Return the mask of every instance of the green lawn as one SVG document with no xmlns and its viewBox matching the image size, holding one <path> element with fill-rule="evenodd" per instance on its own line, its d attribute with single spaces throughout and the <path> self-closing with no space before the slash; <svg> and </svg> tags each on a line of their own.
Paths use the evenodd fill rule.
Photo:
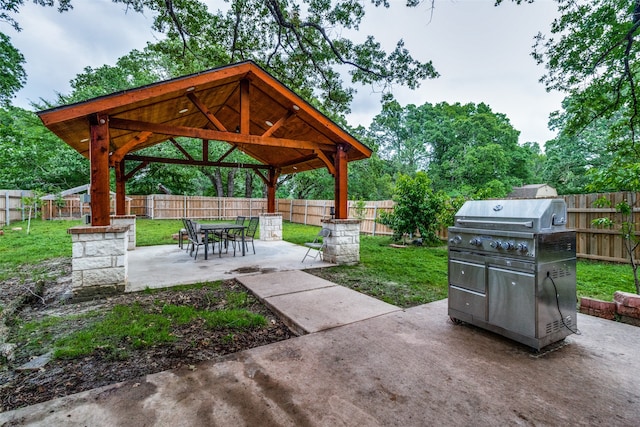
<svg viewBox="0 0 640 427">
<path fill-rule="evenodd" d="M 445 247 L 410 247 L 398 249 L 389 247 L 391 240 L 386 237 L 361 236 L 361 263 L 356 266 L 342 266 L 323 269 L 317 274 L 394 304 L 405 307 L 445 298 L 447 294 L 447 252 Z M 67 231 L 69 227 L 80 224 L 80 221 L 46 221 L 36 220 L 31 223 L 30 234 L 26 234 L 27 222 L 12 223 L 9 227 L 4 227 L 4 236 L 0 236 L 0 281 L 15 275 L 20 267 L 37 263 L 45 259 L 71 256 L 71 238 Z M 611 300 L 616 289 L 635 293 L 631 268 L 626 265 L 619 265 L 601 262 L 579 261 L 577 269 L 577 295 L 606 300 Z M 181 227 L 181 220 L 159 220 L 137 219 L 137 246 L 165 244 L 176 244 L 172 237 Z M 283 238 L 293 243 L 301 244 L 314 238 L 320 228 L 285 222 L 283 226 Z"/>
</svg>

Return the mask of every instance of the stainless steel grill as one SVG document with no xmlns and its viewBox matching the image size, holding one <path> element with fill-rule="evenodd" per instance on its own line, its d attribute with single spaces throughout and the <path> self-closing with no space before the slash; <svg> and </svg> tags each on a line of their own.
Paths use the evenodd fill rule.
<svg viewBox="0 0 640 427">
<path fill-rule="evenodd" d="M 452 320 L 466 322 L 494 332 L 539 350 L 548 345 L 561 340 L 576 331 L 576 265 L 575 232 L 566 229 L 566 205 L 563 199 L 514 200 L 469 201 L 465 203 L 455 216 L 455 225 L 449 228 L 449 288 L 448 313 Z"/>
</svg>

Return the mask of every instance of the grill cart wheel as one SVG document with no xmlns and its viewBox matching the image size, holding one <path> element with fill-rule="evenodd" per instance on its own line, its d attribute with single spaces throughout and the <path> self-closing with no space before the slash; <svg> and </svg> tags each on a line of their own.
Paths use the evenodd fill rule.
<svg viewBox="0 0 640 427">
<path fill-rule="evenodd" d="M 450 315 L 450 320 L 451 320 L 453 324 L 458 325 L 464 324 L 462 323 L 464 322 L 454 317 L 451 317 Z"/>
</svg>

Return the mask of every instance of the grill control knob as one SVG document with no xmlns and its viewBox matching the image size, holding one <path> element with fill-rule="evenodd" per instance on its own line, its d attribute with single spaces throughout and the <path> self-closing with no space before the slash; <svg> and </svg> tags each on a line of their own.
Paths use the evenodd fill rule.
<svg viewBox="0 0 640 427">
<path fill-rule="evenodd" d="M 492 241 L 490 244 L 491 247 L 497 249 L 502 249 L 503 247 L 503 243 L 499 241 Z"/>
<path fill-rule="evenodd" d="M 521 243 L 517 245 L 518 252 L 519 251 L 523 253 L 529 252 L 528 251 L 528 247 L 526 243 Z"/>
<path fill-rule="evenodd" d="M 453 244 L 457 244 L 461 243 L 462 239 L 459 235 L 457 235 L 449 240 L 450 243 Z"/>
<path fill-rule="evenodd" d="M 482 240 L 478 238 L 473 238 L 469 241 L 469 245 L 470 244 L 474 246 L 482 246 Z"/>
<path fill-rule="evenodd" d="M 513 242 L 508 242 L 505 244 L 505 248 L 508 250 L 515 250 L 516 248 L 516 247 Z"/>
</svg>

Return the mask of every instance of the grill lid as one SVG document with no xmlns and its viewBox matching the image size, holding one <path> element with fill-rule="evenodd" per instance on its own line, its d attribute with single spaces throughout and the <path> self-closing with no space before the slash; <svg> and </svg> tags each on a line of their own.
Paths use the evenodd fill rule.
<svg viewBox="0 0 640 427">
<path fill-rule="evenodd" d="M 455 217 L 455 226 L 465 228 L 518 231 L 537 232 L 563 230 L 566 226 L 566 202 L 562 199 L 509 199 L 507 200 L 492 200 L 468 201 L 460 208 Z"/>
</svg>

